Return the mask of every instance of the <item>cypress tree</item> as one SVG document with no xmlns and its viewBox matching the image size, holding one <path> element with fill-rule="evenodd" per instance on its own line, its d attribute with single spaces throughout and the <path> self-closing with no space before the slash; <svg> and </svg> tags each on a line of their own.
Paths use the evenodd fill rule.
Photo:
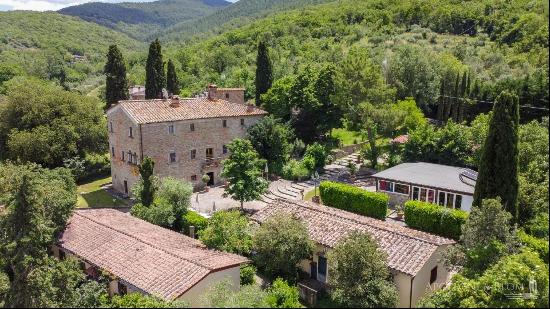
<svg viewBox="0 0 550 309">
<path fill-rule="evenodd" d="M 180 87 L 175 68 L 175 66 L 170 58 L 167 65 L 167 90 L 169 94 L 178 95 L 180 91 Z"/>
<path fill-rule="evenodd" d="M 162 90 L 166 85 L 166 79 L 164 69 L 164 65 L 162 56 L 162 52 L 160 43 L 158 39 L 157 39 L 150 44 L 149 52 L 146 64 L 146 74 L 145 91 L 145 95 L 146 99 L 153 99 L 162 97 Z"/>
<path fill-rule="evenodd" d="M 110 107 L 114 104 L 121 100 L 126 100 L 129 98 L 128 89 L 128 84 L 126 76 L 126 69 L 121 51 L 118 49 L 117 45 L 110 45 L 107 55 L 107 61 L 104 67 L 104 72 L 106 76 L 106 87 L 105 91 L 106 99 L 106 108 Z"/>
<path fill-rule="evenodd" d="M 445 103 L 445 78 L 442 78 L 440 85 L 440 94 L 438 107 L 437 114 L 437 119 L 440 121 L 444 121 Z"/>
<path fill-rule="evenodd" d="M 488 135 L 485 142 L 481 159 L 479 166 L 479 173 L 475 188 L 473 206 L 480 206 L 484 199 L 500 197 L 503 207 L 517 219 L 518 213 L 518 189 L 519 185 L 518 176 L 518 138 L 519 116 L 519 100 L 517 96 L 503 91 L 497 98 L 490 123 Z"/>
<path fill-rule="evenodd" d="M 255 85 L 256 89 L 255 100 L 257 106 L 261 105 L 261 95 L 267 92 L 271 88 L 273 80 L 272 64 L 269 56 L 269 52 L 266 45 L 264 41 L 260 41 L 258 45 L 258 50 L 256 62 L 256 68 Z"/>
<path fill-rule="evenodd" d="M 149 157 L 145 157 L 141 164 L 139 168 L 139 172 L 143 183 L 143 187 L 140 195 L 141 203 L 145 206 L 149 207 L 152 203 L 154 198 L 155 190 L 152 177 L 154 169 L 154 161 Z"/>
<path fill-rule="evenodd" d="M 461 123 L 464 119 L 464 111 L 467 92 L 468 82 L 468 72 L 465 71 L 463 74 L 460 86 L 459 95 L 460 98 L 458 100 L 459 104 L 458 105 L 457 117 L 456 118 L 458 123 Z"/>
<path fill-rule="evenodd" d="M 460 72 L 458 72 L 455 78 L 455 85 L 453 93 L 453 97 L 452 102 L 453 102 L 451 115 L 454 122 L 458 122 L 458 110 L 460 102 L 460 98 L 459 100 L 460 94 Z"/>
</svg>

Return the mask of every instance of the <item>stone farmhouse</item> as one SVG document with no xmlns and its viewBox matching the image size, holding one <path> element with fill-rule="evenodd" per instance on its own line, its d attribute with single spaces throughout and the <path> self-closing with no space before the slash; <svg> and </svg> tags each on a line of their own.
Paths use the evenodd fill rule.
<svg viewBox="0 0 550 309">
<path fill-rule="evenodd" d="M 431 163 L 417 162 L 415 163 L 404 163 L 387 169 L 373 175 L 377 182 L 377 191 L 387 193 L 390 197 L 390 203 L 394 205 L 402 204 L 408 200 L 417 200 L 441 205 L 441 206 L 453 209 L 460 209 L 469 212 L 473 201 L 473 195 L 478 173 L 470 169 Z"/>
<path fill-rule="evenodd" d="M 114 209 L 80 209 L 75 211 L 53 251 L 54 256 L 60 258 L 73 257 L 80 261 L 83 270 L 90 278 L 95 278 L 102 273 L 107 273 L 110 279 L 108 291 L 110 295 L 137 292 L 158 297 L 167 300 L 184 300 L 192 306 L 199 306 L 200 296 L 212 286 L 222 280 L 230 280 L 233 290 L 238 290 L 240 286 L 240 265 L 250 262 L 246 258 L 238 255 L 207 249 L 200 241 L 170 230 L 157 226 Z"/>
<path fill-rule="evenodd" d="M 330 276 L 330 271 L 328 267 L 327 252 L 353 231 L 359 231 L 371 235 L 378 243 L 380 249 L 387 253 L 387 262 L 393 276 L 398 292 L 398 308 L 409 308 L 414 307 L 418 300 L 428 292 L 442 288 L 448 281 L 450 276 L 448 271 L 440 259 L 443 251 L 455 241 L 391 223 L 355 214 L 342 210 L 304 201 L 292 201 L 279 199 L 274 201 L 253 215 L 251 219 L 261 224 L 277 213 L 289 214 L 302 221 L 307 228 L 310 237 L 317 245 L 311 260 L 305 260 L 301 262 L 300 267 L 310 278 L 305 285 L 301 285 L 301 296 L 305 299 L 312 299 L 308 293 L 322 289 Z"/>
<path fill-rule="evenodd" d="M 222 183 L 220 175 L 222 169 L 221 161 L 228 156 L 227 146 L 233 139 L 245 137 L 248 129 L 268 113 L 258 108 L 244 102 L 244 88 L 219 88 L 215 85 L 209 85 L 207 93 L 193 98 L 180 98 L 176 96 L 166 99 L 144 100 L 146 99 L 121 101 L 107 111 L 112 181 L 114 189 L 127 195 L 139 177 L 139 164 L 145 156 L 151 157 L 155 163 L 155 175 L 162 177 L 170 176 L 188 181 L 196 186 L 200 185 L 202 176 L 207 174 L 210 178 L 208 185 L 216 185 Z"/>
</svg>

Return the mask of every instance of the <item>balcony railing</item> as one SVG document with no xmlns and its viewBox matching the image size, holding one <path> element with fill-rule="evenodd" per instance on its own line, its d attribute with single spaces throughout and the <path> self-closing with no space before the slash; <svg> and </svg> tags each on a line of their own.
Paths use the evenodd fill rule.
<svg viewBox="0 0 550 309">
<path fill-rule="evenodd" d="M 220 166 L 222 161 L 225 158 L 223 157 L 208 157 L 203 161 L 202 166 L 203 170 L 205 168 L 217 167 Z"/>
</svg>

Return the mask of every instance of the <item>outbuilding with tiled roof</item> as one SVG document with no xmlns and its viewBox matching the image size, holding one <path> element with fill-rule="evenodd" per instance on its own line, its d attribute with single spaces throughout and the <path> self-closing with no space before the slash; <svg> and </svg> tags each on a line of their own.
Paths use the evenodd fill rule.
<svg viewBox="0 0 550 309">
<path fill-rule="evenodd" d="M 240 282 L 240 265 L 249 261 L 245 257 L 209 249 L 199 241 L 176 232 L 157 226 L 114 209 L 81 209 L 75 211 L 54 249 L 54 254 L 62 258 L 68 255 L 73 256 L 82 261 L 87 274 L 94 276 L 101 271 L 105 271 L 115 278 L 110 284 L 110 293 L 123 293 L 133 291 L 156 296 L 168 300 L 182 299 L 194 303 L 204 291 L 220 280 L 229 279 L 233 285 L 238 290 Z"/>
<path fill-rule="evenodd" d="M 440 261 L 443 250 L 456 242 L 452 240 L 384 221 L 305 201 L 292 201 L 279 199 L 271 203 L 253 215 L 252 219 L 260 224 L 274 215 L 280 213 L 288 214 L 302 221 L 306 227 L 312 240 L 318 244 L 312 260 L 302 262 L 300 266 L 306 272 L 319 281 L 326 282 L 330 273 L 327 262 L 326 253 L 354 231 L 363 232 L 371 236 L 377 241 L 379 248 L 387 254 L 387 264 L 392 272 L 399 294 L 399 307 L 411 307 L 415 305 L 416 301 L 431 289 L 438 288 L 444 285 L 449 279 L 448 271 Z"/>
</svg>

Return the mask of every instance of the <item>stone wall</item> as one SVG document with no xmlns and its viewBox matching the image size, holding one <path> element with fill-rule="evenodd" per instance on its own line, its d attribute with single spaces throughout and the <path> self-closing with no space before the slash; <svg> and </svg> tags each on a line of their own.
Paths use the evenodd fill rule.
<svg viewBox="0 0 550 309">
<path fill-rule="evenodd" d="M 263 116 L 250 116 L 201 119 L 145 124 L 140 127 L 132 122 L 122 110 L 118 110 L 110 115 L 108 120 L 113 122 L 116 127 L 127 127 L 133 125 L 134 136 L 133 140 L 117 132 L 109 134 L 110 145 L 115 147 L 117 155 L 123 149 L 136 151 L 141 162 L 142 156 L 139 142 L 142 141 L 143 147 L 143 157 L 147 156 L 152 158 L 155 163 L 155 175 L 162 177 L 170 176 L 191 182 L 196 186 L 200 186 L 202 175 L 212 172 L 216 186 L 224 181 L 220 176 L 222 168 L 220 162 L 227 157 L 229 153 L 223 154 L 223 145 L 228 145 L 233 139 L 245 137 L 248 128 L 260 120 Z M 112 165 L 113 186 L 116 191 L 124 192 L 124 181 L 128 182 L 128 188 L 132 187 L 139 178 L 137 166 L 115 159 Z M 212 164 L 206 164 L 206 148 L 212 148 L 214 160 L 208 161 Z M 170 153 L 175 153 L 175 162 L 170 163 Z M 169 125 L 174 125 L 174 134 L 169 134 Z M 192 150 L 196 150 L 196 157 L 192 160 L 191 155 Z M 226 120 L 226 127 L 223 127 L 223 120 Z M 194 124 L 194 131 L 191 131 L 191 124 Z M 196 176 L 196 181 L 192 181 L 192 176 Z M 244 119 L 244 125 L 241 125 L 241 119 Z"/>
<path fill-rule="evenodd" d="M 216 93 L 215 95 L 216 99 L 220 99 L 225 100 L 231 102 L 243 104 L 245 103 L 244 93 L 245 89 L 233 88 L 218 88 L 216 89 Z"/>
</svg>

